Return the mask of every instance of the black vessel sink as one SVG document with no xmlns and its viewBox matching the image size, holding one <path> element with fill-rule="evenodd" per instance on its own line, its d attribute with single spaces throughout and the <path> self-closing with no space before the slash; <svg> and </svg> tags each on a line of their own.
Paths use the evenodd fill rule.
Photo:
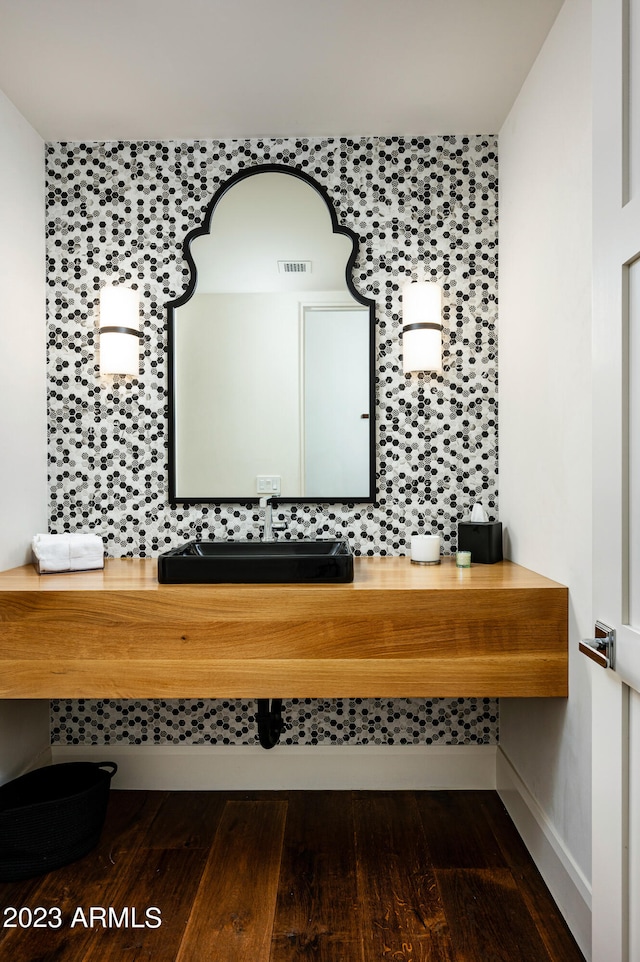
<svg viewBox="0 0 640 962">
<path fill-rule="evenodd" d="M 338 540 L 317 541 L 284 541 L 270 542 L 254 541 L 234 542 L 212 541 L 194 541 L 158 556 L 158 579 L 160 583 L 175 584 L 229 583 L 244 584 L 291 583 L 345 583 L 353 581 L 353 556 L 347 542 Z"/>
</svg>

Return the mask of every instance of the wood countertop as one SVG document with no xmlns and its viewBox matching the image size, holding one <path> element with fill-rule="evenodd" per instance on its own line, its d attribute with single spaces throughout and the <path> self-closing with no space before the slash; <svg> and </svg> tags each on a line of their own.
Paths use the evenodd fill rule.
<svg viewBox="0 0 640 962">
<path fill-rule="evenodd" d="M 354 583 L 329 585 L 159 585 L 156 559 L 109 559 L 100 571 L 39 575 L 31 564 L 0 573 L 0 698 L 102 698 L 439 697 L 565 697 L 568 692 L 568 589 L 509 561 L 457 570 L 452 557 L 438 566 L 416 566 L 406 557 L 356 557 Z"/>
</svg>

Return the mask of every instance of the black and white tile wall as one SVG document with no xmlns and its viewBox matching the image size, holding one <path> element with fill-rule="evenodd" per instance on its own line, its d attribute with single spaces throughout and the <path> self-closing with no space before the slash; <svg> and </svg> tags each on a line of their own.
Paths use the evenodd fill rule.
<svg viewBox="0 0 640 962">
<path fill-rule="evenodd" d="M 283 744 L 307 745 L 328 744 L 396 744 L 485 744 L 494 742 L 497 723 L 497 702 L 493 699 L 460 699 L 431 700 L 409 699 L 345 699 L 341 700 L 295 699 L 282 701 L 286 730 L 279 741 Z M 255 703 L 247 700 L 207 701 L 193 699 L 182 701 L 57 701 L 52 705 L 52 736 L 54 742 L 69 744 L 110 744 L 121 742 L 132 744 L 256 744 Z"/>
<path fill-rule="evenodd" d="M 170 506 L 167 499 L 165 303 L 181 294 L 189 278 L 181 247 L 186 233 L 196 226 L 217 187 L 240 168 L 267 162 L 300 167 L 322 184 L 332 198 L 340 220 L 362 239 L 353 279 L 359 291 L 377 302 L 377 346 L 378 502 L 374 505 L 293 505 L 285 509 L 292 536 L 340 533 L 361 554 L 405 554 L 411 532 L 439 530 L 446 554 L 455 550 L 456 524 L 479 499 L 492 517 L 497 515 L 497 152 L 494 137 L 447 136 L 432 138 L 298 139 L 117 143 L 56 143 L 47 146 L 48 209 L 47 213 L 50 531 L 99 531 L 111 556 L 152 556 L 197 534 L 239 538 L 254 530 L 259 518 L 250 504 Z M 497 703 L 493 700 L 351 700 L 286 702 L 290 743 L 490 743 L 497 739 Z M 71 744 L 111 742 L 254 743 L 252 702 L 103 702 L 52 703 L 52 740 Z M 443 284 L 445 293 L 444 374 L 405 377 L 400 365 L 400 289 L 405 280 L 425 274 Z M 108 281 L 128 282 L 142 293 L 143 334 L 140 378 L 100 378 L 97 360 L 97 308 L 100 288 Z"/>
</svg>

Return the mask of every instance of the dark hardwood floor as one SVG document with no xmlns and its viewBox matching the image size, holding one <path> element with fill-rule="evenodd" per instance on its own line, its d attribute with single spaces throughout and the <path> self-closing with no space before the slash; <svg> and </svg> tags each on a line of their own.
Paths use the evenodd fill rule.
<svg viewBox="0 0 640 962">
<path fill-rule="evenodd" d="M 100 845 L 86 858 L 37 880 L 0 884 L 0 959 L 4 962 L 292 962 L 307 959 L 334 962 L 584 962 L 581 955 L 495 792 L 322 792 L 180 793 L 112 791 L 107 820 Z"/>
</svg>

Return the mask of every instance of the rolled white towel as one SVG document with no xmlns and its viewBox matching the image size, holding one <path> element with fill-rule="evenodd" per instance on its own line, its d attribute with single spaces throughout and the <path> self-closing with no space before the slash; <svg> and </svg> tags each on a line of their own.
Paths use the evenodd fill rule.
<svg viewBox="0 0 640 962">
<path fill-rule="evenodd" d="M 70 570 L 69 551 L 68 543 L 64 539 L 46 535 L 37 535 L 33 538 L 32 547 L 35 561 L 40 572 L 49 572 Z"/>
<path fill-rule="evenodd" d="M 70 563 L 71 570 L 83 570 L 95 568 L 102 568 L 104 565 L 104 548 L 102 539 L 95 535 L 83 535 L 69 535 Z"/>
<path fill-rule="evenodd" d="M 104 548 L 102 538 L 94 534 L 85 534 L 80 533 L 59 535 L 45 534 L 36 534 L 32 541 L 32 550 L 39 573 L 47 573 L 96 569 L 104 567 Z"/>
</svg>

